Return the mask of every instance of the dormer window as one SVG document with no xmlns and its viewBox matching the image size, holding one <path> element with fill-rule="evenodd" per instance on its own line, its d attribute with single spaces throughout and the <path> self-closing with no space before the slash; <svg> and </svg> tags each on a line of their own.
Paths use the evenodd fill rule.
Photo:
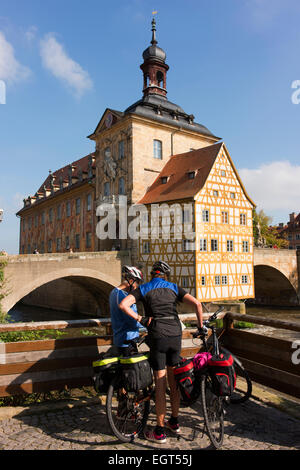
<svg viewBox="0 0 300 470">
<path fill-rule="evenodd" d="M 194 179 L 196 174 L 196 172 L 195 171 L 192 171 L 188 172 L 188 178 L 190 179 Z"/>
<path fill-rule="evenodd" d="M 166 184 L 168 181 L 168 177 L 166 176 L 162 177 L 161 178 L 161 182 L 162 184 Z"/>
</svg>

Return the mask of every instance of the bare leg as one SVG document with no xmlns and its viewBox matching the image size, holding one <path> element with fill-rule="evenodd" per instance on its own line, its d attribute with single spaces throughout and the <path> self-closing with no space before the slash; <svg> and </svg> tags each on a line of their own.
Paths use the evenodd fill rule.
<svg viewBox="0 0 300 470">
<path fill-rule="evenodd" d="M 166 413 L 166 370 L 154 371 L 155 385 L 155 397 L 156 407 L 157 425 L 163 427 Z"/>
<path fill-rule="evenodd" d="M 179 413 L 180 401 L 180 393 L 175 380 L 173 369 L 173 367 L 167 366 L 168 381 L 170 388 L 170 398 L 172 413 L 173 418 L 177 418 Z"/>
</svg>

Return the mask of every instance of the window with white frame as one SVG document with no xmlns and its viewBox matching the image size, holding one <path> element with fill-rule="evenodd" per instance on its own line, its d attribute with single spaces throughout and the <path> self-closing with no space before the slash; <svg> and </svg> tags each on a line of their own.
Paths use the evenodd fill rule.
<svg viewBox="0 0 300 470">
<path fill-rule="evenodd" d="M 202 211 L 202 221 L 205 222 L 209 222 L 209 210 L 205 210 L 207 209 L 203 210 Z"/>
<path fill-rule="evenodd" d="M 224 211 L 222 211 L 222 223 L 224 224 L 228 224 L 228 212 Z"/>
<path fill-rule="evenodd" d="M 221 282 L 221 278 L 220 275 L 216 275 L 215 278 L 215 284 L 216 286 L 220 286 Z"/>
<path fill-rule="evenodd" d="M 218 240 L 216 239 L 211 239 L 211 251 L 214 252 L 218 251 Z"/>
<path fill-rule="evenodd" d="M 242 250 L 244 253 L 249 252 L 249 242 L 247 241 L 243 241 L 242 244 Z"/>
<path fill-rule="evenodd" d="M 183 250 L 184 252 L 193 251 L 194 247 L 194 242 L 191 240 L 184 239 L 183 242 Z"/>
<path fill-rule="evenodd" d="M 227 252 L 232 252 L 234 251 L 234 247 L 233 240 L 227 240 Z"/>
<path fill-rule="evenodd" d="M 221 175 L 222 177 L 226 177 L 226 171 L 225 170 L 221 170 Z"/>
<path fill-rule="evenodd" d="M 235 199 L 235 192 L 230 192 L 230 197 L 231 199 Z"/>
<path fill-rule="evenodd" d="M 228 276 L 226 275 L 222 275 L 221 280 L 222 278 L 222 285 L 228 285 Z"/>
<path fill-rule="evenodd" d="M 246 225 L 246 215 L 245 213 L 241 213 L 240 216 L 240 225 Z"/>
<path fill-rule="evenodd" d="M 205 251 L 206 253 L 207 249 L 207 239 L 200 239 L 199 242 L 199 251 Z"/>
<path fill-rule="evenodd" d="M 218 190 L 213 190 L 213 195 L 214 197 L 218 197 L 218 193 L 219 195 Z"/>
</svg>

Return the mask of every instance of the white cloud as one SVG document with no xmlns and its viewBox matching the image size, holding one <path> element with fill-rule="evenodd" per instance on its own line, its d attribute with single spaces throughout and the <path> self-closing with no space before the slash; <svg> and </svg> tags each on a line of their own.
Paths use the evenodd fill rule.
<svg viewBox="0 0 300 470">
<path fill-rule="evenodd" d="M 29 68 L 19 63 L 16 58 L 13 46 L 7 41 L 4 34 L 0 30 L 0 79 L 6 82 L 6 83 L 10 83 L 25 79 L 26 79 L 30 76 L 31 72 Z"/>
<path fill-rule="evenodd" d="M 69 57 L 63 47 L 52 34 L 48 34 L 40 41 L 40 53 L 44 67 L 50 71 L 55 77 L 61 80 L 74 92 L 76 96 L 80 97 L 83 93 L 92 88 L 93 84 L 88 72 L 83 69 L 79 64 Z"/>
<path fill-rule="evenodd" d="M 26 31 L 25 32 L 25 37 L 29 44 L 30 43 L 36 38 L 36 37 L 38 29 L 36 26 L 32 26 Z"/>
<path fill-rule="evenodd" d="M 300 210 L 300 165 L 293 165 L 288 161 L 275 161 L 268 164 L 263 164 L 256 169 L 240 169 L 239 174 L 242 180 L 248 194 L 258 207 L 259 210 L 263 209 L 265 213 L 278 219 L 283 217 L 283 213 L 287 215 L 294 211 L 298 213 Z"/>
</svg>

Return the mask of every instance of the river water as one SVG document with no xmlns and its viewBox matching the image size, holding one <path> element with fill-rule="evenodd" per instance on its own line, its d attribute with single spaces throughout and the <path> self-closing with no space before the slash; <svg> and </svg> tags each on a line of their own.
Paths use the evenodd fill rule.
<svg viewBox="0 0 300 470">
<path fill-rule="evenodd" d="M 73 320 L 77 320 L 85 318 L 94 318 L 94 315 L 85 315 L 78 313 L 70 313 L 62 311 L 23 305 L 19 303 L 9 312 L 11 322 L 29 322 L 34 321 L 38 322 L 43 321 Z M 256 316 L 288 321 L 294 323 L 300 324 L 300 308 L 289 308 L 257 306 L 246 306 L 246 314 Z M 267 326 L 253 325 L 256 327 L 248 329 L 248 331 L 268 336 L 291 340 L 300 340 L 300 332 L 290 331 L 292 330 L 275 329 Z"/>
</svg>

